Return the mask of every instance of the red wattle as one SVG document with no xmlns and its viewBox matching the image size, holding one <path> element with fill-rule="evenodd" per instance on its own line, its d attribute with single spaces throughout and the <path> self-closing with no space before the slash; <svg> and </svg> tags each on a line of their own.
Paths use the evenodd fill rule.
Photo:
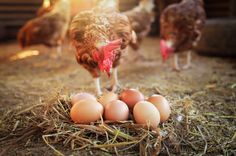
<svg viewBox="0 0 236 156">
<path fill-rule="evenodd" d="M 121 39 L 117 39 L 119 40 L 115 40 L 108 43 L 108 44 L 101 47 L 100 46 L 100 50 L 96 51 L 93 53 L 93 57 L 98 63 L 100 70 L 104 72 L 105 71 L 108 75 L 109 77 L 111 69 L 113 65 L 114 59 L 115 61 L 116 54 L 115 50 L 120 48 L 122 41 Z"/>
<path fill-rule="evenodd" d="M 168 47 L 165 40 L 161 40 L 160 43 L 160 50 L 162 55 L 163 61 L 166 61 L 170 54 L 173 50 L 172 48 Z"/>
</svg>

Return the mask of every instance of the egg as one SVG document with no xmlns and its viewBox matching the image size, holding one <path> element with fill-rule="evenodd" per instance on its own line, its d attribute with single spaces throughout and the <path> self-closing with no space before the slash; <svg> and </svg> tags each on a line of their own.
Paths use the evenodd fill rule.
<svg viewBox="0 0 236 156">
<path fill-rule="evenodd" d="M 105 107 L 109 102 L 116 100 L 118 100 L 118 95 L 112 92 L 107 92 L 105 93 L 100 97 L 98 101 Z"/>
<path fill-rule="evenodd" d="M 89 99 L 96 100 L 96 97 L 94 95 L 87 93 L 79 93 L 71 96 L 71 101 L 72 105 L 73 105 L 78 102 L 85 99 Z"/>
<path fill-rule="evenodd" d="M 105 111 L 104 116 L 106 120 L 113 121 L 124 121 L 128 119 L 129 115 L 129 109 L 127 105 L 123 102 L 119 100 L 116 100 L 112 101 L 110 103 L 106 104 L 105 109 Z"/>
<path fill-rule="evenodd" d="M 103 108 L 102 104 L 92 99 L 84 99 L 86 100 L 82 100 L 73 105 L 70 112 L 71 119 L 76 123 L 85 124 L 89 124 L 90 122 L 94 122 L 100 119 L 103 114 L 104 109 Z"/>
<path fill-rule="evenodd" d="M 160 122 L 160 116 L 159 112 L 155 106 L 151 103 L 146 101 L 140 101 L 142 102 L 138 102 L 134 107 L 133 112 L 134 118 L 136 122 L 136 123 L 141 124 L 149 125 L 153 128 L 156 128 Z"/>
<path fill-rule="evenodd" d="M 124 90 L 120 95 L 120 99 L 128 105 L 128 107 L 132 109 L 135 105 L 137 103 L 141 101 L 144 101 L 144 95 L 142 93 L 135 89 L 127 89 L 129 90 Z"/>
<path fill-rule="evenodd" d="M 154 104 L 157 109 L 159 110 L 160 116 L 160 121 L 163 122 L 167 121 L 171 113 L 171 111 L 169 103 L 166 98 L 160 95 L 152 95 L 152 96 L 148 98 L 148 101 Z"/>
</svg>

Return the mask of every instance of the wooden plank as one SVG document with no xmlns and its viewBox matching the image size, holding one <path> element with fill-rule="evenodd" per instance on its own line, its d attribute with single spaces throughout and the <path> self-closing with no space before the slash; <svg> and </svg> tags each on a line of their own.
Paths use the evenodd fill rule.
<svg viewBox="0 0 236 156">
<path fill-rule="evenodd" d="M 16 19 L 29 19 L 35 17 L 35 15 L 31 13 L 10 13 L 12 14 L 6 13 L 1 13 L 0 15 L 0 19 L 3 19 L 1 20 L 6 19 L 12 20 L 11 19 L 13 20 Z"/>
<path fill-rule="evenodd" d="M 212 12 L 208 12 L 207 15 L 207 16 L 211 18 L 212 17 L 216 18 L 217 17 L 229 17 L 230 16 L 230 12 L 223 12 L 216 11 Z"/>
<path fill-rule="evenodd" d="M 0 0 L 0 4 L 5 4 L 3 3 L 8 4 L 16 4 L 14 3 L 23 4 L 27 4 L 25 3 L 30 4 L 40 4 L 44 1 L 42 0 Z"/>
<path fill-rule="evenodd" d="M 235 19 L 236 15 L 236 0 L 231 0 L 230 8 L 231 16 L 232 17 L 234 17 Z"/>
<path fill-rule="evenodd" d="M 37 6 L 21 6 L 17 5 L 5 6 L 1 5 L 0 8 L 0 12 L 21 12 L 19 11 L 23 12 L 32 11 L 36 12 L 37 11 L 39 7 Z"/>
<path fill-rule="evenodd" d="M 207 4 L 219 3 L 223 4 L 221 3 L 228 3 L 229 5 L 230 0 L 205 0 L 204 2 Z"/>
<path fill-rule="evenodd" d="M 25 24 L 28 20 L 1 20 L 1 24 L 0 25 L 3 25 L 7 27 L 8 26 L 21 26 Z"/>
<path fill-rule="evenodd" d="M 230 4 L 228 3 L 214 3 L 204 6 L 207 8 L 212 8 L 216 9 L 221 8 L 229 8 L 230 6 Z"/>
</svg>

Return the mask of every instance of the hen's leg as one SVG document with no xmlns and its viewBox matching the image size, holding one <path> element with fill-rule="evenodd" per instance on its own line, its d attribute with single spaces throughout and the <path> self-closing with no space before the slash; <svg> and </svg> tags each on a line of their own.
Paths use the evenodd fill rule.
<svg viewBox="0 0 236 156">
<path fill-rule="evenodd" d="M 102 93 L 100 85 L 100 79 L 98 78 L 94 78 L 95 85 L 96 87 L 97 95 L 101 95 Z"/>
<path fill-rule="evenodd" d="M 118 77 L 118 70 L 117 67 L 113 68 L 113 72 L 112 75 L 113 73 L 111 83 L 112 88 L 112 92 L 115 92 L 116 91 L 118 86 L 119 86 Z"/>
<path fill-rule="evenodd" d="M 56 49 L 57 53 L 57 54 L 60 58 L 62 54 L 62 45 L 58 45 L 60 46 L 57 46 L 57 51 Z"/>
<path fill-rule="evenodd" d="M 177 71 L 180 71 L 179 63 L 178 62 L 178 54 L 174 54 L 173 65 L 173 69 Z"/>
<path fill-rule="evenodd" d="M 186 65 L 182 67 L 184 68 L 182 69 L 187 69 L 191 67 L 191 51 L 188 51 L 187 54 L 186 61 Z"/>
</svg>

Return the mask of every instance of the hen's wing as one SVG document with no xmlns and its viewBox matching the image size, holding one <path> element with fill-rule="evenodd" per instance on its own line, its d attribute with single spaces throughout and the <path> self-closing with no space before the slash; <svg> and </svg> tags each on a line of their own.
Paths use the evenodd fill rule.
<svg viewBox="0 0 236 156">
<path fill-rule="evenodd" d="M 126 15 L 118 13 L 114 13 L 110 15 L 109 18 L 112 29 L 113 30 L 111 36 L 111 40 L 120 39 L 122 39 L 122 42 L 121 49 L 125 49 L 131 41 L 132 39 L 132 28 L 130 23 L 129 20 Z"/>
<path fill-rule="evenodd" d="M 139 39 L 140 38 L 146 36 L 147 34 L 150 30 L 150 26 L 153 20 L 153 15 L 149 13 L 144 10 L 134 8 L 134 9 L 131 10 L 124 13 L 129 19 L 133 30 L 135 31 Z"/>
</svg>

